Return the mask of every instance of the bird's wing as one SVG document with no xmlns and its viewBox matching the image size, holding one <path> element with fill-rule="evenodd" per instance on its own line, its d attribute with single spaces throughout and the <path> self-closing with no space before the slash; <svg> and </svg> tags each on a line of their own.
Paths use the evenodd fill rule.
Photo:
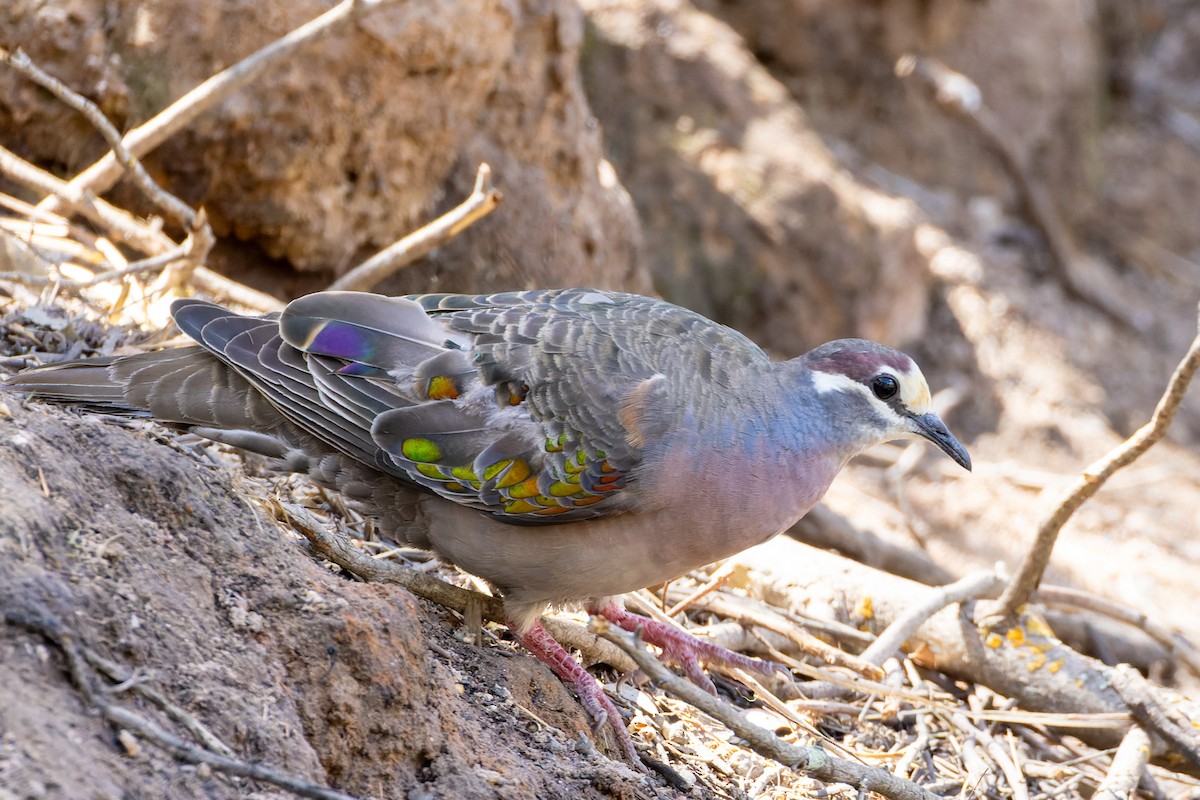
<svg viewBox="0 0 1200 800">
<path fill-rule="evenodd" d="M 181 329 L 248 380 L 290 422 L 352 457 L 451 500 L 492 514 L 501 521 L 523 524 L 562 522 L 620 513 L 637 504 L 629 482 L 640 461 L 648 434 L 641 406 L 661 402 L 662 382 L 653 359 L 654 346 L 636 347 L 661 324 L 653 312 L 657 307 L 676 308 L 645 298 L 578 289 L 482 296 L 431 295 L 395 298 L 359 293 L 325 292 L 294 300 L 278 318 L 244 318 L 204 302 L 180 301 L 173 310 Z"/>
<path fill-rule="evenodd" d="M 412 297 L 434 319 L 470 341 L 468 357 L 472 370 L 455 407 L 482 411 L 495 427 L 509 432 L 473 465 L 487 473 L 512 460 L 511 472 L 498 486 L 503 516 L 513 521 L 543 520 L 557 522 L 619 513 L 636 505 L 635 473 L 643 458 L 645 440 L 636 434 L 638 405 L 653 396 L 640 388 L 660 383 L 653 360 L 635 353 L 627 346 L 652 324 L 651 308 L 667 304 L 641 297 L 571 289 L 483 295 L 428 295 Z M 408 418 L 417 412 L 396 411 L 376 428 L 377 441 L 390 449 L 410 430 Z"/>
</svg>

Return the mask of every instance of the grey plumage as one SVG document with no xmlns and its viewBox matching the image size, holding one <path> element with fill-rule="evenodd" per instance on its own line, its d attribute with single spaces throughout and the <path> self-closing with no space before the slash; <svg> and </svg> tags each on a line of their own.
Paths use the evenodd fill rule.
<svg viewBox="0 0 1200 800">
<path fill-rule="evenodd" d="M 633 624 L 607 597 L 663 581 L 759 543 L 787 528 L 815 504 L 846 460 L 867 446 L 892 438 L 923 435 L 969 469 L 967 453 L 930 410 L 926 381 L 907 355 L 854 339 L 830 343 L 790 362 L 773 362 L 745 336 L 690 311 L 652 298 L 584 288 L 481 295 L 421 295 L 399 298 L 348 292 L 319 293 L 295 300 L 279 315 L 246 318 L 200 300 L 177 301 L 172 310 L 178 325 L 198 344 L 176 350 L 71 363 L 27 371 L 7 381 L 9 389 L 104 411 L 152 417 L 255 452 L 345 493 L 398 538 L 434 551 L 501 588 L 514 628 L 530 648 L 573 684 L 593 713 L 616 714 L 546 647 L 535 620 L 547 604 L 589 600 L 619 624 Z"/>
</svg>

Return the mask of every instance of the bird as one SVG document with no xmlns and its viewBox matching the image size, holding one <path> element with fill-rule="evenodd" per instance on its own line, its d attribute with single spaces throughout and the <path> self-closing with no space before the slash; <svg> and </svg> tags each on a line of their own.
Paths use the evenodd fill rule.
<svg viewBox="0 0 1200 800">
<path fill-rule="evenodd" d="M 725 650 L 661 622 L 625 610 L 620 595 L 675 578 L 770 539 L 790 527 L 818 502 L 849 458 L 874 445 L 896 439 L 925 438 L 968 471 L 971 456 L 932 409 L 929 385 L 912 357 L 862 338 L 834 340 L 790 360 L 773 360 L 745 335 L 694 312 L 656 298 L 605 290 L 569 288 L 480 294 L 385 295 L 327 290 L 294 299 L 280 312 L 250 317 L 196 298 L 175 300 L 171 316 L 194 344 L 159 351 L 87 359 L 27 369 L 5 380 L 7 390 L 103 413 L 147 417 L 265 457 L 279 470 L 300 473 L 340 493 L 377 521 L 385 536 L 429 551 L 490 583 L 502 597 L 508 627 L 523 646 L 572 688 L 598 727 L 607 721 L 626 757 L 639 764 L 635 745 L 614 705 L 593 677 L 547 631 L 540 621 L 548 607 L 581 606 L 657 646 L 695 682 L 713 691 L 701 661 L 770 672 L 776 665 Z"/>
</svg>

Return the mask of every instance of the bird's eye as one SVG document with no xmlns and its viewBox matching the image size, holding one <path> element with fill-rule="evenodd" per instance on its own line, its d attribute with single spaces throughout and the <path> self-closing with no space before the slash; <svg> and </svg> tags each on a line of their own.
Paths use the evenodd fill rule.
<svg viewBox="0 0 1200 800">
<path fill-rule="evenodd" d="M 899 384 L 897 380 L 890 375 L 884 374 L 875 377 L 871 383 L 871 387 L 875 395 L 880 399 L 885 401 L 894 397 L 897 393 L 899 389 Z"/>
</svg>

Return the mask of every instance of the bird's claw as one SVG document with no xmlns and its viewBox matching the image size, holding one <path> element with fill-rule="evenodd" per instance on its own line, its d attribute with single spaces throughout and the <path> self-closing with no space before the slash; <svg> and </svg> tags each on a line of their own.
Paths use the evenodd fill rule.
<svg viewBox="0 0 1200 800">
<path fill-rule="evenodd" d="M 597 681 L 552 638 L 539 621 L 519 637 L 523 645 L 574 690 L 593 723 L 593 733 L 597 735 L 606 724 L 616 738 L 617 745 L 631 763 L 641 769 L 646 768 L 625 725 L 624 719 L 611 699 Z M 515 624 L 509 627 L 516 630 Z"/>
<path fill-rule="evenodd" d="M 611 622 L 628 631 L 640 631 L 642 638 L 660 648 L 667 659 L 679 664 L 690 681 L 711 694 L 717 694 L 715 685 L 705 672 L 700 663 L 744 670 L 773 678 L 778 672 L 788 676 L 789 672 L 784 665 L 743 655 L 698 638 L 687 632 L 661 622 L 628 611 L 618 604 L 611 603 L 599 607 L 595 610 Z"/>
</svg>

